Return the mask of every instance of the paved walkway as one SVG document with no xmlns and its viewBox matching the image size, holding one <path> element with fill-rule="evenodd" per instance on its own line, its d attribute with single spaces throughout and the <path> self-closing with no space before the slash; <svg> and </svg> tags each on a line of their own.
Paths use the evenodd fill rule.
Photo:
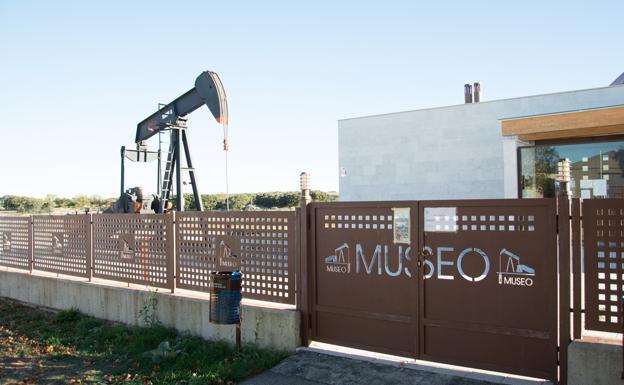
<svg viewBox="0 0 624 385">
<path fill-rule="evenodd" d="M 327 384 L 338 385 L 359 384 L 376 385 L 387 384 L 400 385 L 407 384 L 414 385 L 419 384 L 426 385 L 483 385 L 506 384 L 523 384 L 527 382 L 501 378 L 501 381 L 493 382 L 486 380 L 459 376 L 449 371 L 443 372 L 426 371 L 374 362 L 370 362 L 343 357 L 300 350 L 270 370 L 243 382 L 242 385 L 280 385 L 291 384 L 312 385 Z"/>
</svg>

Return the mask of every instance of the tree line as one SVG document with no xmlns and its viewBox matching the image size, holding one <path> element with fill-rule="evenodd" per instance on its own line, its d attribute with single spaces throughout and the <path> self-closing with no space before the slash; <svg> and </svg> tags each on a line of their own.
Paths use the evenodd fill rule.
<svg viewBox="0 0 624 385">
<path fill-rule="evenodd" d="M 230 194 L 228 201 L 230 210 L 253 210 L 284 209 L 300 206 L 301 194 L 298 190 L 293 192 L 272 192 L 252 193 Z M 200 196 L 205 210 L 226 210 L 226 194 L 209 194 Z M 338 198 L 338 194 L 334 192 L 326 192 L 312 189 L 310 193 L 313 201 L 324 202 L 336 201 Z M 185 207 L 189 209 L 195 209 L 195 204 L 194 197 L 190 194 L 185 194 Z"/>
<path fill-rule="evenodd" d="M 92 211 L 97 211 L 104 210 L 117 200 L 114 198 L 104 198 L 97 196 L 91 196 L 81 195 L 71 198 L 66 198 L 49 195 L 43 198 L 37 198 L 13 195 L 0 196 L 0 210 L 16 211 L 22 213 L 51 213 L 56 208 L 75 209 L 73 210 L 82 211 L 87 207 Z"/>
<path fill-rule="evenodd" d="M 92 212 L 103 211 L 113 204 L 118 198 L 103 198 L 99 196 L 92 196 L 80 195 L 73 198 L 66 198 L 49 195 L 43 198 L 36 198 L 12 195 L 0 196 L 0 210 L 16 211 L 22 213 L 51 213 L 57 208 L 83 211 L 87 208 Z M 254 210 L 283 209 L 300 206 L 301 192 L 263 192 L 261 193 L 252 193 L 230 194 L 228 201 L 230 210 Z M 203 194 L 201 198 L 205 210 L 226 210 L 226 194 Z M 338 194 L 333 192 L 326 192 L 314 189 L 311 194 L 313 200 L 323 202 L 334 201 L 338 199 Z M 195 203 L 192 194 L 185 194 L 185 208 L 190 209 L 195 209 Z"/>
</svg>

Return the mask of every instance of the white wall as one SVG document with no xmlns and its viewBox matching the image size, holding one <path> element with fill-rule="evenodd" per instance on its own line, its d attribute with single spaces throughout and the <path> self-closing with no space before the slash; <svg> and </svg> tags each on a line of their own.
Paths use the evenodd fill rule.
<svg viewBox="0 0 624 385">
<path fill-rule="evenodd" d="M 624 86 L 609 87 L 526 97 L 372 116 L 342 120 L 338 121 L 339 143 L 340 201 L 383 200 L 509 198 L 517 198 L 517 145 L 525 145 L 512 138 L 502 138 L 500 119 L 611 106 L 624 104 Z"/>
</svg>

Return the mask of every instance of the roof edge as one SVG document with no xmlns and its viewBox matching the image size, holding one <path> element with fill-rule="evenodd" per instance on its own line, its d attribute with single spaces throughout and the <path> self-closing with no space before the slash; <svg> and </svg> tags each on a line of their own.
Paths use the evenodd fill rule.
<svg viewBox="0 0 624 385">
<path fill-rule="evenodd" d="M 619 84 L 607 86 L 590 88 L 574 90 L 554 92 L 550 93 L 528 95 L 524 96 L 506 98 L 483 101 L 475 103 L 463 103 L 444 106 L 430 107 L 418 109 L 398 111 L 394 112 L 368 115 L 339 119 L 337 120 L 338 122 L 352 120 L 369 118 L 387 116 L 391 115 L 422 111 L 427 111 L 450 108 L 456 108 L 461 106 L 486 104 L 534 97 L 547 96 L 572 93 L 576 92 L 597 91 L 595 90 L 612 89 L 622 87 L 624 90 L 624 84 Z M 606 108 L 615 107 L 618 105 L 614 105 Z M 523 117 L 515 117 L 519 119 Z M 514 119 L 513 117 L 508 119 Z"/>
</svg>

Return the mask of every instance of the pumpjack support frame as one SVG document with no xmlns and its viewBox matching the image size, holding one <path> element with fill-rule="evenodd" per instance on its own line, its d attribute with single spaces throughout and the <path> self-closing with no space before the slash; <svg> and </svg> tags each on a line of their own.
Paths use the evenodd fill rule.
<svg viewBox="0 0 624 385">
<path fill-rule="evenodd" d="M 175 206 L 178 211 L 184 211 L 182 184 L 182 170 L 186 169 L 188 172 L 195 202 L 195 209 L 198 211 L 203 211 L 203 204 L 197 186 L 197 179 L 193 165 L 188 139 L 185 120 L 180 120 L 179 124 L 171 126 L 171 137 L 167 160 L 165 164 L 165 169 L 161 189 L 161 213 L 164 210 L 166 203 L 170 197 L 173 186 L 173 175 L 175 172 L 176 196 L 176 201 Z M 187 167 L 182 169 L 182 152 L 184 152 Z"/>
</svg>

